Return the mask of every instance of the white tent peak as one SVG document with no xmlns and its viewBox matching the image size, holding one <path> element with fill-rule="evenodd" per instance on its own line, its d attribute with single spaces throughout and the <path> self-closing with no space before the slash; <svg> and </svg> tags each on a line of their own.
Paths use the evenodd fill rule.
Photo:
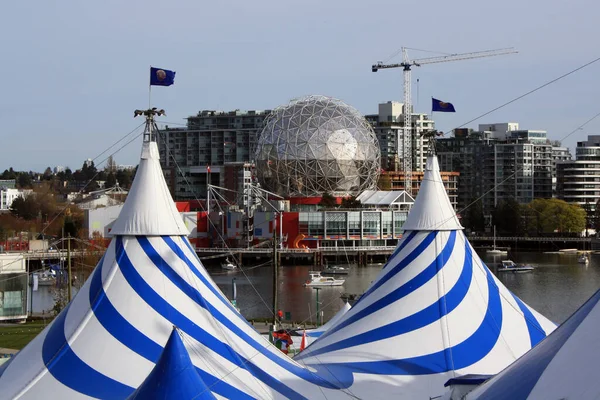
<svg viewBox="0 0 600 400">
<path fill-rule="evenodd" d="M 429 156 L 427 159 L 425 172 L 423 178 L 417 197 L 411 210 L 402 228 L 406 231 L 442 231 L 463 229 L 451 204 L 443 183 L 439 170 L 438 160 L 436 156 Z"/>
<path fill-rule="evenodd" d="M 111 235 L 144 235 L 148 236 L 161 235 L 188 235 L 189 233 L 177 209 L 166 184 L 159 161 L 159 154 L 156 142 L 146 141 L 142 145 L 141 159 L 131 189 L 119 216 L 111 231 Z"/>
</svg>

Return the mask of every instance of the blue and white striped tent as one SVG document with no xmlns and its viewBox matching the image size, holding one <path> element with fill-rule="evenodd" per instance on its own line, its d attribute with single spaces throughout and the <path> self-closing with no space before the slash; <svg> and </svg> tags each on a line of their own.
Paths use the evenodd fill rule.
<svg viewBox="0 0 600 400">
<path fill-rule="evenodd" d="M 424 178 L 413 208 L 404 224 L 405 236 L 383 270 L 368 290 L 343 318 L 295 359 L 318 371 L 320 375 L 350 389 L 358 397 L 371 399 L 374 393 L 392 392 L 397 398 L 427 398 L 443 395 L 446 390 L 443 385 L 448 379 L 465 374 L 495 374 L 533 347 L 554 329 L 555 325 L 519 300 L 490 272 L 468 242 L 446 194 L 435 157 L 429 157 Z"/>
<path fill-rule="evenodd" d="M 39 399 L 77 399 L 82 398 L 123 399 L 132 395 L 148 377 L 158 361 L 175 325 L 182 333 L 185 347 L 200 379 L 216 398 L 250 399 L 287 398 L 299 399 L 386 398 L 417 398 L 420 394 L 439 395 L 447 378 L 464 373 L 495 373 L 502 369 L 552 330 L 553 325 L 511 295 L 489 272 L 474 253 L 462 233 L 441 183 L 435 158 L 429 160 L 426 176 L 413 210 L 406 223 L 408 233 L 372 287 L 343 318 L 302 353 L 297 361 L 290 359 L 261 337 L 234 308 L 213 282 L 197 258 L 187 238 L 188 233 L 174 205 L 162 175 L 156 142 L 144 142 L 141 159 L 134 183 L 121 213 L 112 230 L 114 237 L 102 260 L 72 302 L 51 324 L 0 371 L 0 398 Z"/>
<path fill-rule="evenodd" d="M 470 400 L 517 399 L 543 400 L 550 399 L 572 399 L 583 400 L 600 398 L 600 382 L 597 369 L 600 352 L 599 334 L 600 328 L 600 291 L 598 291 L 566 321 L 536 347 L 527 353 L 495 377 L 476 389 L 466 397 Z"/>
<path fill-rule="evenodd" d="M 21 351 L 0 373 L 0 398 L 41 399 L 73 399 L 84 398 L 123 399 L 128 397 L 144 382 L 161 355 L 174 326 L 182 332 L 189 355 L 201 379 L 217 398 L 247 399 L 288 398 L 332 399 L 338 393 L 345 398 L 339 387 L 298 364 L 269 343 L 237 312 L 211 279 L 201 264 L 187 239 L 188 232 L 176 209 L 163 177 L 156 142 L 144 142 L 140 164 L 131 190 L 121 213 L 112 230 L 114 237 L 103 258 L 71 303 L 45 330 Z"/>
</svg>

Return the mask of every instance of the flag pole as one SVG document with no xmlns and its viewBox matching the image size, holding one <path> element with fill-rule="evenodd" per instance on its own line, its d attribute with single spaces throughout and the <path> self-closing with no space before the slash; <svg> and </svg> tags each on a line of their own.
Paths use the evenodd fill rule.
<svg viewBox="0 0 600 400">
<path fill-rule="evenodd" d="M 151 109 L 151 85 L 152 87 L 151 82 L 151 71 L 152 67 L 150 65 L 150 70 L 149 87 L 149 107 L 147 108 Z"/>
</svg>

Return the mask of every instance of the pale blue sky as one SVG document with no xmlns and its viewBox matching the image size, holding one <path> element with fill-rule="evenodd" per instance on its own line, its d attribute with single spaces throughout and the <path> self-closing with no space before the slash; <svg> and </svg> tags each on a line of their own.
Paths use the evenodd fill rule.
<svg viewBox="0 0 600 400">
<path fill-rule="evenodd" d="M 413 99 L 417 111 L 428 112 L 431 96 L 454 103 L 457 114 L 434 114 L 438 129 L 448 130 L 600 55 L 598 48 L 600 3 L 592 0 L 424 1 L 347 0 L 263 1 L 157 1 L 153 0 L 55 1 L 4 1 L 0 15 L 0 41 L 2 49 L 0 103 L 0 121 L 3 133 L 0 149 L 0 171 L 6 168 L 42 170 L 47 166 L 64 165 L 79 168 L 85 158 L 94 157 L 141 122 L 132 118 L 134 109 L 147 106 L 149 64 L 178 71 L 175 86 L 153 88 L 153 104 L 167 110 L 167 121 L 184 123 L 183 118 L 202 109 L 270 109 L 302 95 L 319 94 L 337 97 L 365 113 L 376 113 L 378 102 L 402 99 L 402 74 L 399 69 L 370 73 L 370 64 L 386 58 L 402 46 L 452 53 L 514 46 L 521 53 L 514 55 L 426 66 L 413 71 L 413 81 L 420 80 L 418 104 L 417 89 L 413 84 Z M 523 129 L 546 129 L 551 140 L 561 138 L 600 110 L 599 62 L 478 122 L 518 121 Z M 114 156 L 119 164 L 137 164 L 141 139 Z M 600 133 L 600 118 L 564 142 L 571 147 L 589 133 Z M 413 52 L 413 58 L 429 56 Z"/>
</svg>

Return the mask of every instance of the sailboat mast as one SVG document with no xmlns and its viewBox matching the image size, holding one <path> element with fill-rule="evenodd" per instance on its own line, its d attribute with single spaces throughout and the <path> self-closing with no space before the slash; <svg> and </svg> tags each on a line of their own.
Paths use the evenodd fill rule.
<svg viewBox="0 0 600 400">
<path fill-rule="evenodd" d="M 278 302 L 278 259 L 277 246 L 278 248 L 277 241 L 277 229 L 273 229 L 273 275 L 272 273 L 273 279 L 273 301 L 272 305 L 273 309 L 273 331 L 277 330 L 277 324 Z"/>
</svg>

